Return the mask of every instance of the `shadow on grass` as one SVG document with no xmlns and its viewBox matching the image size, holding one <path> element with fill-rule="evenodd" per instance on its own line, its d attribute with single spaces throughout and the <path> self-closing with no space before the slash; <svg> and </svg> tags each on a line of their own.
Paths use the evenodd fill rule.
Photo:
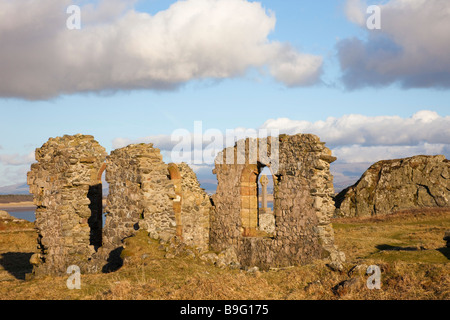
<svg viewBox="0 0 450 320">
<path fill-rule="evenodd" d="M 33 253 L 15 252 L 7 252 L 9 253 L 4 253 L 0 255 L 0 264 L 6 271 L 17 279 L 21 280 L 25 280 L 25 275 L 32 272 L 33 267 L 29 261 Z"/>
<path fill-rule="evenodd" d="M 381 245 L 377 245 L 376 248 L 382 251 L 419 251 L 422 249 L 415 247 L 404 247 L 388 245 L 387 244 L 383 244 Z"/>
<path fill-rule="evenodd" d="M 107 260 L 107 264 L 102 268 L 102 273 L 107 273 L 114 272 L 120 269 L 123 265 L 123 261 L 120 256 L 124 248 L 122 246 L 111 251 L 109 256 Z"/>
<path fill-rule="evenodd" d="M 415 257 L 415 259 L 418 259 L 423 262 L 439 262 L 441 263 L 446 261 L 442 258 L 440 258 L 439 254 L 435 254 L 437 251 L 441 254 L 448 260 L 450 260 L 450 248 L 446 247 L 441 248 L 437 249 L 428 249 L 421 247 L 407 247 L 395 246 L 385 244 L 377 245 L 376 248 L 380 250 L 380 252 L 404 252 L 403 258 L 408 257 L 404 255 L 408 252 L 412 253 L 417 251 L 418 255 L 414 254 L 415 255 L 409 255 L 409 257 Z"/>
<path fill-rule="evenodd" d="M 450 260 L 450 248 L 448 247 L 442 247 L 444 248 L 440 248 L 436 250 L 438 251 L 442 254 L 449 260 Z"/>
</svg>

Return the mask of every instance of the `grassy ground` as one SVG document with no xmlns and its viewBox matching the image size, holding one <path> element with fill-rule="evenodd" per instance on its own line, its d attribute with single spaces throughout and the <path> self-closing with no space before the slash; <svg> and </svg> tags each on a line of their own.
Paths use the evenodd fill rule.
<svg viewBox="0 0 450 320">
<path fill-rule="evenodd" d="M 50 277 L 25 281 L 25 274 L 31 270 L 28 260 L 35 249 L 35 233 L 30 228 L 31 224 L 5 226 L 0 223 L 0 287 L 0 299 L 193 299 L 197 300 L 212 299 L 247 300 L 354 299 L 450 299 L 450 250 L 444 247 L 443 237 L 445 230 L 450 229 L 450 210 L 430 210 L 424 211 L 405 212 L 382 218 L 335 220 L 334 224 L 336 232 L 336 244 L 346 253 L 347 261 L 344 272 L 332 272 L 322 260 L 310 265 L 265 272 L 248 273 L 241 270 L 223 270 L 187 256 L 165 260 L 163 251 L 158 250 L 158 244 L 140 236 L 130 239 L 124 252 L 127 260 L 122 268 L 112 274 L 81 275 L 81 290 L 69 290 L 66 285 L 67 277 Z M 366 284 L 368 277 L 365 273 L 368 265 L 378 265 L 381 269 L 381 279 L 382 285 L 380 290 L 368 290 Z M 355 266 L 360 266 L 358 271 L 351 269 Z M 346 281 L 346 285 L 337 286 Z"/>
</svg>

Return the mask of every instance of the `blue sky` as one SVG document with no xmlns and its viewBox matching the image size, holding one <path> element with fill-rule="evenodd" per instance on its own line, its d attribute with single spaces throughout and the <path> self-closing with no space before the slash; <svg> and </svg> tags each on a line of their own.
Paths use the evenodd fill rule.
<svg viewBox="0 0 450 320">
<path fill-rule="evenodd" d="M 427 38 L 403 42 L 401 23 L 392 18 L 399 0 L 362 2 L 347 0 L 302 0 L 266 1 L 259 1 L 269 17 L 274 14 L 276 21 L 273 31 L 267 34 L 266 42 L 287 44 L 294 56 L 304 54 L 322 58 L 321 74 L 308 76 L 307 83 L 288 84 L 284 73 L 278 75 L 269 68 L 283 56 L 278 52 L 275 61 L 255 62 L 237 49 L 229 54 L 242 54 L 242 60 L 249 61 L 247 66 L 223 76 L 210 76 L 206 67 L 199 76 L 169 82 L 170 88 L 162 90 L 154 81 L 146 87 L 136 82 L 113 84 L 118 90 L 111 94 L 107 74 L 94 89 L 71 90 L 73 84 L 68 84 L 59 91 L 40 92 L 27 90 L 27 81 L 31 78 L 29 88 L 40 87 L 32 82 L 33 77 L 39 78 L 35 70 L 43 72 L 43 80 L 56 78 L 67 79 L 73 70 L 62 76 L 58 73 L 64 63 L 54 58 L 55 71 L 50 67 L 39 69 L 45 59 L 40 57 L 40 51 L 54 53 L 55 47 L 45 47 L 47 42 L 51 42 L 54 25 L 50 24 L 39 40 L 30 45 L 28 30 L 17 27 L 16 34 L 24 38 L 12 42 L 11 37 L 1 36 L 0 69 L 8 67 L 0 82 L 0 187 L 23 182 L 32 159 L 31 153 L 50 137 L 79 133 L 92 134 L 109 151 L 115 148 L 119 138 L 131 141 L 151 141 L 151 137 L 171 134 L 175 129 L 184 128 L 192 132 L 194 121 L 203 121 L 203 129 L 261 128 L 268 120 L 285 119 L 283 123 L 307 121 L 312 131 L 319 127 L 316 122 L 336 118 L 329 130 L 338 122 L 342 130 L 343 117 L 353 114 L 363 115 L 368 123 L 396 116 L 401 123 L 410 121 L 419 111 L 428 110 L 418 121 L 433 121 L 444 128 L 442 139 L 424 133 L 423 139 L 406 139 L 400 145 L 404 151 L 394 150 L 391 156 L 408 155 L 411 149 L 424 153 L 438 151 L 445 153 L 450 150 L 450 132 L 444 131 L 450 120 L 450 102 L 448 59 L 450 55 L 450 28 L 443 32 L 435 51 Z M 132 11 L 154 15 L 167 10 L 177 1 L 115 1 L 125 5 L 120 12 L 110 12 L 112 8 L 103 8 L 109 15 L 99 24 L 115 26 L 120 24 L 120 17 Z M 382 4 L 382 30 L 371 31 L 356 22 L 359 16 L 349 8 L 365 7 L 369 4 Z M 426 10 L 415 9 L 405 0 L 402 9 L 411 15 L 398 19 L 407 19 L 426 11 L 419 18 L 432 20 L 434 9 L 450 5 L 439 0 L 429 0 Z M 353 181 L 371 159 L 364 159 L 359 167 L 343 159 L 337 176 L 343 181 Z M 82 24 L 85 11 L 91 25 L 93 20 L 102 18 L 100 5 L 88 8 L 90 1 L 79 1 Z M 70 59 L 79 59 L 78 63 L 83 69 L 83 59 L 95 50 L 79 45 Z M 45 0 L 46 8 L 36 8 L 36 18 L 50 16 L 56 1 Z M 354 142 L 335 144 L 332 136 L 325 131 L 325 137 L 338 152 L 346 145 L 357 148 Z M 231 45 L 241 44 L 226 39 L 226 33 L 218 33 L 223 39 L 207 39 L 200 43 L 206 47 L 211 43 L 230 41 Z M 429 49 L 428 55 L 418 57 L 408 53 L 426 44 Z M 81 30 L 69 31 L 87 39 L 92 26 L 87 23 Z M 382 36 L 401 48 L 400 53 L 391 53 Z M 382 143 L 367 138 L 366 147 L 376 148 L 384 147 Z M 108 48 L 110 56 L 120 44 L 119 39 Z M 230 25 L 239 17 L 239 12 L 230 12 Z M 20 54 L 9 54 L 5 48 L 20 49 Z M 12 10 L 7 4 L 0 2 L 0 10 Z M 248 12 L 261 16 L 261 12 L 249 7 Z M 84 82 L 84 77 L 80 72 L 75 83 Z M 94 74 L 103 72 L 108 68 L 96 70 L 89 64 Z M 188 0 L 190 8 L 195 7 L 197 0 Z M 178 64 L 176 60 L 167 62 L 170 68 Z M 237 5 L 246 4 L 251 1 L 237 0 Z M 355 168 L 352 175 L 348 175 L 348 167 Z M 20 16 L 14 17 L 15 21 L 28 18 Z M 299 126 L 293 133 L 299 132 L 305 126 Z M 196 37 L 187 32 L 182 37 Z M 294 73 L 304 81 L 305 75 Z M 228 57 L 219 56 L 229 63 Z M 261 59 L 258 52 L 254 59 Z M 121 64 L 120 58 L 113 63 Z M 260 25 L 255 21 L 255 30 Z M 206 62 L 200 61 L 199 68 Z M 432 112 L 438 115 L 428 117 Z"/>
</svg>

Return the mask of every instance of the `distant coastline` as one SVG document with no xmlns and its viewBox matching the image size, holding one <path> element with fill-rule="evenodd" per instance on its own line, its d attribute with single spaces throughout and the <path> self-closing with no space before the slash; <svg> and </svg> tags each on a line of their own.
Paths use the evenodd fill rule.
<svg viewBox="0 0 450 320">
<path fill-rule="evenodd" d="M 7 212 L 24 211 L 33 211 L 37 208 L 36 207 L 33 203 L 33 202 L 28 201 L 26 202 L 22 202 L 4 203 L 0 203 L 0 210 L 9 211 Z"/>
</svg>

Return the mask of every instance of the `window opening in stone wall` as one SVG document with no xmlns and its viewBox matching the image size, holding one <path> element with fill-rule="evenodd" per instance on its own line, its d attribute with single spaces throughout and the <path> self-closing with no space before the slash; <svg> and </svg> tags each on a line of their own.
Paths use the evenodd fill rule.
<svg viewBox="0 0 450 320">
<path fill-rule="evenodd" d="M 241 177 L 241 212 L 242 234 L 245 237 L 253 237 L 257 236 L 258 216 L 258 185 L 257 181 L 259 173 L 258 165 L 254 164 L 255 165 L 247 165 L 243 170 Z"/>
<path fill-rule="evenodd" d="M 106 180 L 106 170 L 103 170 L 102 175 L 101 173 L 102 192 L 102 227 L 106 226 L 105 225 L 106 217 L 106 210 L 105 212 L 106 203 L 109 192 L 109 184 Z"/>
<path fill-rule="evenodd" d="M 91 212 L 91 217 L 87 220 L 90 228 L 90 245 L 94 246 L 95 250 L 102 246 L 102 232 L 104 224 L 103 209 L 103 190 L 102 177 L 104 174 L 106 168 L 106 164 L 104 164 L 99 171 L 96 178 L 97 183 L 89 186 L 89 190 L 87 196 L 90 201 L 89 208 Z"/>
<path fill-rule="evenodd" d="M 270 168 L 259 163 L 247 165 L 243 170 L 241 177 L 241 212 L 242 236 L 247 237 L 273 237 L 275 232 L 274 197 L 274 177 L 271 172 Z"/>
<path fill-rule="evenodd" d="M 271 170 L 265 166 L 260 169 L 260 173 L 257 180 L 258 184 L 258 233 L 262 236 L 272 236 L 275 231 L 274 201 L 274 179 Z"/>
</svg>

